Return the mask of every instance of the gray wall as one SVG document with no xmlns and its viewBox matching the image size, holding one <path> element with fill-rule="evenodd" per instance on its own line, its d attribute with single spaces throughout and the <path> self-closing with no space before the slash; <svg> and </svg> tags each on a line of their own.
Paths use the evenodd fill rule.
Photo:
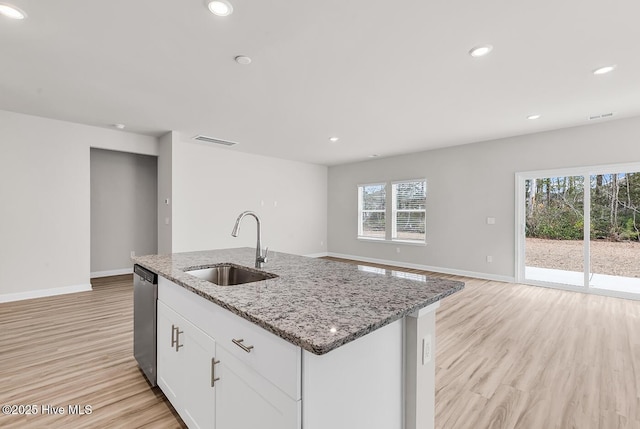
<svg viewBox="0 0 640 429">
<path fill-rule="evenodd" d="M 515 189 L 514 178 L 516 172 L 592 165 L 640 162 L 640 118 L 631 118 L 572 128 L 473 144 L 351 164 L 329 167 L 328 192 L 328 227 L 329 253 L 375 260 L 395 262 L 402 265 L 428 267 L 440 271 L 475 275 L 481 277 L 509 280 L 514 278 L 515 220 Z M 357 184 L 427 177 L 427 246 L 420 246 L 391 243 L 375 243 L 357 240 Z M 487 225 L 486 217 L 496 217 L 496 225 Z M 493 263 L 485 262 L 488 255 L 493 257 Z"/>
<path fill-rule="evenodd" d="M 138 255 L 157 253 L 157 211 L 157 157 L 92 148 L 90 157 L 91 197 L 91 270 L 92 276 L 108 275 L 131 270 L 132 264 L 130 258 L 132 250 Z"/>
</svg>

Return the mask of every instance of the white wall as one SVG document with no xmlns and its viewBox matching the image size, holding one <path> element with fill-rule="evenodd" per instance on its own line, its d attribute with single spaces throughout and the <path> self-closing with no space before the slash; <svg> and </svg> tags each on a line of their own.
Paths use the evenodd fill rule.
<svg viewBox="0 0 640 429">
<path fill-rule="evenodd" d="M 152 254 L 157 252 L 157 221 L 158 217 L 157 184 L 157 157 L 152 156 L 92 148 L 90 152 L 90 163 L 91 239 L 91 277 L 97 277 L 132 272 L 133 264 L 130 257 L 132 251 L 139 255 Z"/>
<path fill-rule="evenodd" d="M 158 156 L 158 248 L 161 253 L 255 245 L 255 224 L 252 219 L 245 219 L 239 238 L 230 237 L 236 216 L 243 210 L 256 210 L 263 220 L 263 243 L 273 250 L 302 254 L 326 253 L 327 247 L 327 167 L 241 153 L 183 140 L 173 131 L 159 139 L 125 132 L 0 111 L 0 247 L 0 302 L 90 289 L 90 147 Z M 163 205 L 166 197 L 170 198 L 170 205 Z M 164 225 L 164 218 L 169 218 L 169 225 Z"/>
<path fill-rule="evenodd" d="M 172 206 L 173 202 L 172 195 L 172 143 L 175 133 L 170 132 L 159 138 L 158 143 L 159 154 L 158 159 L 158 208 L 157 212 L 158 218 L 157 222 L 158 230 L 158 247 L 157 252 L 160 254 L 167 254 L 172 253 Z"/>
<path fill-rule="evenodd" d="M 0 302 L 85 289 L 89 288 L 90 268 L 90 146 L 157 155 L 156 138 L 8 112 L 0 110 Z"/>
<path fill-rule="evenodd" d="M 390 261 L 403 265 L 428 267 L 444 272 L 465 273 L 482 277 L 509 280 L 514 278 L 515 220 L 515 191 L 514 178 L 515 172 L 579 166 L 635 162 L 640 161 L 640 118 L 632 118 L 572 128 L 375 160 L 337 166 L 329 168 L 328 237 L 330 254 L 347 255 L 366 259 Z M 427 177 L 427 247 L 385 243 L 375 243 L 357 240 L 357 184 L 418 178 Z M 486 217 L 496 217 L 496 225 L 486 225 Z M 485 262 L 488 255 L 493 256 L 493 263 Z"/>
<path fill-rule="evenodd" d="M 237 217 L 244 210 L 254 210 L 261 218 L 263 247 L 268 246 L 271 250 L 306 255 L 326 252 L 327 216 L 327 167 L 243 153 L 189 140 L 185 137 L 174 133 L 172 174 L 173 178 L 173 251 L 177 252 L 207 249 L 256 246 L 256 224 L 253 218 L 244 218 L 238 238 L 232 238 L 231 232 Z"/>
</svg>

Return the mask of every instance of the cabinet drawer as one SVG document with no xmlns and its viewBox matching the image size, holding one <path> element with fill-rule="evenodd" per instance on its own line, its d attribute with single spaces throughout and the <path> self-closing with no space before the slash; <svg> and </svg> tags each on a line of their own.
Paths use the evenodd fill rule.
<svg viewBox="0 0 640 429">
<path fill-rule="evenodd" d="M 231 354 L 241 361 L 255 370 L 282 390 L 293 399 L 298 400 L 301 396 L 300 386 L 301 362 L 301 351 L 299 347 L 295 346 L 242 318 L 226 310 L 219 316 L 225 329 L 218 336 L 218 343 L 222 346 Z"/>
<path fill-rule="evenodd" d="M 235 357 L 253 369 L 280 389 L 292 399 L 297 400 L 301 398 L 301 349 L 281 338 L 200 296 L 160 276 L 159 280 L 158 299 L 175 310 L 214 339 Z"/>
<path fill-rule="evenodd" d="M 217 347 L 217 357 L 220 361 L 218 375 L 221 379 L 216 383 L 217 395 L 216 427 L 221 428 L 301 429 L 301 407 L 302 401 L 292 399 L 281 390 L 261 376 L 253 369 L 243 363 L 223 347 Z"/>
</svg>

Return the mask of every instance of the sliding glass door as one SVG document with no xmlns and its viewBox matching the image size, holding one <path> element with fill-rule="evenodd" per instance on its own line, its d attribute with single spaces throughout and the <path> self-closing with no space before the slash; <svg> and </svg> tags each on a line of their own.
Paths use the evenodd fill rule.
<svg viewBox="0 0 640 429">
<path fill-rule="evenodd" d="M 566 288 L 619 296 L 640 297 L 640 164 L 520 173 L 516 175 L 517 202 L 516 259 L 516 277 L 519 282 Z"/>
<path fill-rule="evenodd" d="M 608 290 L 614 290 L 633 293 L 640 293 L 640 245 L 639 241 L 640 217 L 640 173 L 636 171 L 595 174 L 590 176 L 590 193 L 591 201 L 590 264 L 589 287 Z"/>
<path fill-rule="evenodd" d="M 526 179 L 525 184 L 526 199 L 525 204 L 525 278 L 538 281 L 555 282 L 577 286 L 584 285 L 584 176 L 555 176 Z"/>
</svg>

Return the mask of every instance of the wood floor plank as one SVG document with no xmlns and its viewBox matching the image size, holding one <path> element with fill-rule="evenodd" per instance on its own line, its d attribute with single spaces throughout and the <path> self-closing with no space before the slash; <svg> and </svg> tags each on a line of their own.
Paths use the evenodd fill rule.
<svg viewBox="0 0 640 429">
<path fill-rule="evenodd" d="M 347 262 L 465 281 L 466 289 L 442 300 L 437 312 L 436 389 L 436 429 L 640 429 L 640 302 L 557 290 L 431 273 L 354 261 Z M 158 388 L 151 389 L 134 361 L 132 347 L 132 277 L 128 275 L 94 280 L 94 291 L 0 304 L 0 405 L 92 405 L 92 413 L 85 415 L 0 415 L 0 428 L 185 428 Z"/>
<path fill-rule="evenodd" d="M 181 428 L 185 427 L 158 388 L 151 389 L 138 368 L 133 356 L 132 341 L 133 288 L 131 275 L 94 280 L 92 291 L 54 297 L 0 304 L 0 356 L 0 405 L 37 405 L 38 415 L 0 415 L 0 427 L 5 428 Z M 91 414 L 69 415 L 69 405 L 91 405 Z M 64 414 L 47 413 L 48 406 L 63 407 Z"/>
</svg>

